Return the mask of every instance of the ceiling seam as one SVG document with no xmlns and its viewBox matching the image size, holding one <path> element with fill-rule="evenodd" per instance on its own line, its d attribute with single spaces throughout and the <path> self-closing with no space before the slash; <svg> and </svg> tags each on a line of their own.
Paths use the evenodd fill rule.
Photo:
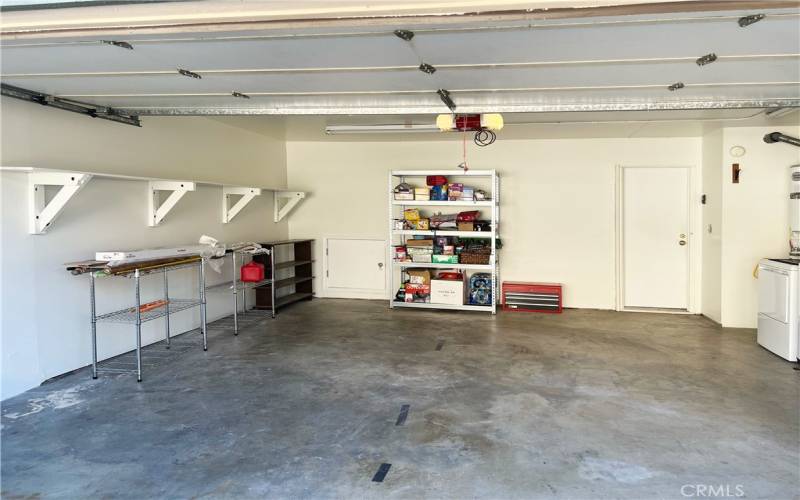
<svg viewBox="0 0 800 500">
<path fill-rule="evenodd" d="M 596 22 L 549 24 L 535 24 L 529 23 L 520 25 L 449 28 L 416 28 L 414 33 L 423 34 L 433 34 L 464 33 L 488 31 L 521 31 L 547 29 L 582 28 L 589 27 L 617 27 L 627 25 L 685 23 L 692 22 L 709 22 L 738 21 L 739 16 L 718 16 L 683 18 L 651 19 L 635 20 L 616 20 Z M 139 39 L 127 37 L 130 43 L 144 44 L 189 42 L 202 43 L 272 40 L 287 40 L 324 37 L 337 38 L 372 36 L 395 36 L 392 30 L 385 31 L 319 33 L 272 35 L 251 35 L 212 37 L 208 36 L 196 37 Z M 0 31 L 0 38 L 11 37 L 11 45 L 6 41 L 5 49 L 51 46 L 88 45 L 102 43 L 102 40 L 84 40 L 57 42 L 23 43 L 13 43 L 14 38 L 10 34 Z M 800 17 L 799 13 L 779 13 L 771 14 L 761 22 L 767 23 L 771 20 L 792 17 Z"/>
<path fill-rule="evenodd" d="M 223 21 L 156 23 L 134 25 L 86 26 L 72 26 L 60 28 L 51 28 L 17 27 L 6 31 L 0 32 L 0 36 L 25 36 L 74 32 L 110 32 L 122 30 L 160 30 L 181 28 L 186 29 L 229 27 L 273 27 L 283 25 L 287 28 L 301 28 L 312 23 L 319 25 L 348 22 L 352 25 L 399 24 L 411 22 L 422 23 L 470 21 L 488 17 L 517 18 L 531 22 L 552 19 L 594 18 L 627 15 L 657 15 L 693 12 L 707 12 L 731 10 L 731 2 L 698 0 L 683 2 L 661 2 L 657 4 L 642 4 L 572 8 L 512 9 L 501 11 L 457 12 L 391 15 L 387 14 L 371 16 L 349 16 L 289 19 L 252 19 L 254 14 L 250 14 L 250 19 Z M 736 4 L 736 12 L 756 9 L 760 10 L 800 8 L 800 2 L 784 0 L 779 1 L 772 0 Z"/>
<path fill-rule="evenodd" d="M 540 87 L 499 88 L 447 89 L 452 93 L 481 93 L 566 91 L 619 90 L 666 88 L 671 84 L 668 83 L 655 84 L 607 86 Z M 439 89 L 415 89 L 413 90 L 334 91 L 290 92 L 262 92 L 244 91 L 250 96 L 318 96 L 341 95 L 408 95 L 434 93 Z M 100 97 L 107 98 L 164 97 L 212 97 L 229 96 L 230 92 L 201 92 L 197 93 L 147 93 L 133 94 L 129 93 L 105 94 L 53 94 L 58 97 L 66 98 L 70 97 L 75 98 Z M 800 81 L 780 81 L 778 82 L 735 82 L 701 83 L 686 83 L 685 88 L 700 87 L 770 86 L 800 85 Z"/>
<path fill-rule="evenodd" d="M 496 63 L 456 63 L 435 65 L 436 70 L 470 70 L 516 68 L 529 68 L 559 66 L 586 66 L 622 64 L 626 65 L 689 62 L 695 62 L 698 56 L 678 56 L 676 57 L 588 60 L 540 61 Z M 225 69 L 196 69 L 192 72 L 203 75 L 228 74 L 262 74 L 352 72 L 407 71 L 418 71 L 420 66 L 410 65 L 391 66 L 331 67 L 287 68 L 247 68 Z M 5 78 L 48 78 L 71 77 L 82 78 L 91 77 L 154 76 L 175 76 L 175 70 L 164 70 L 123 71 L 115 72 L 102 71 L 96 72 L 60 72 L 38 73 L 10 73 L 0 75 Z M 721 55 L 717 56 L 717 62 L 741 61 L 765 59 L 783 59 L 800 58 L 800 53 L 786 53 L 782 54 L 761 54 Z"/>
</svg>

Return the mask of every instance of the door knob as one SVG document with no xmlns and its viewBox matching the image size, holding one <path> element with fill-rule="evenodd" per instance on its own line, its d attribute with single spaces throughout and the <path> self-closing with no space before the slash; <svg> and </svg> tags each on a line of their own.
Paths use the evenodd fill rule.
<svg viewBox="0 0 800 500">
<path fill-rule="evenodd" d="M 681 240 L 680 242 L 679 240 L 679 245 L 683 246 L 686 245 L 686 241 L 685 240 Z"/>
<path fill-rule="evenodd" d="M 379 269 L 382 269 L 384 265 L 382 262 L 379 262 L 378 265 Z"/>
</svg>

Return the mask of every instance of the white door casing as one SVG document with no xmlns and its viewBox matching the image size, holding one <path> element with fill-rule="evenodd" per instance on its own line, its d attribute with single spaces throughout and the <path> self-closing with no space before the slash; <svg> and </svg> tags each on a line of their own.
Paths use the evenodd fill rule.
<svg viewBox="0 0 800 500">
<path fill-rule="evenodd" d="M 341 298 L 385 299 L 387 292 L 386 240 L 377 239 L 353 238 L 343 238 L 325 237 L 324 242 L 323 290 L 326 297 Z"/>
<path fill-rule="evenodd" d="M 691 257 L 693 240 L 692 234 L 690 194 L 691 180 L 691 169 L 687 167 L 620 167 L 618 173 L 618 310 L 646 308 L 681 311 L 690 311 Z"/>
</svg>

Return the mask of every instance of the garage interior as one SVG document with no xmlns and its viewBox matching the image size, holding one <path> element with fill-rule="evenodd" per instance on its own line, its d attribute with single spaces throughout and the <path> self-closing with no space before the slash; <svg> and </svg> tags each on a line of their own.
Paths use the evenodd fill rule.
<svg viewBox="0 0 800 500">
<path fill-rule="evenodd" d="M 326 1 L 106 1 L 2 0 L 0 4 L 0 177 L 1 497 L 6 498 L 671 498 L 706 497 L 795 498 L 800 484 L 800 277 L 800 2 L 792 1 Z"/>
</svg>

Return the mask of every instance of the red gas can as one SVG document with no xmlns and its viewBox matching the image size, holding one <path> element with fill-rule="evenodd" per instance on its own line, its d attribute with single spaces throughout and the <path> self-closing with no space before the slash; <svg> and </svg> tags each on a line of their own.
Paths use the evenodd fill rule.
<svg viewBox="0 0 800 500">
<path fill-rule="evenodd" d="M 263 281 L 265 274 L 265 267 L 263 264 L 256 262 L 250 262 L 242 266 L 240 270 L 240 277 L 241 281 L 246 282 L 254 282 Z"/>
</svg>

